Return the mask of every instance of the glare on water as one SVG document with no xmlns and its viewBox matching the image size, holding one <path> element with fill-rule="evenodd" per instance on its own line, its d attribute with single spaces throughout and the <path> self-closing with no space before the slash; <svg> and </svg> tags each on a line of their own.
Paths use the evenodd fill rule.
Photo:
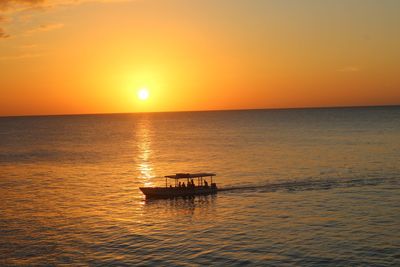
<svg viewBox="0 0 400 267">
<path fill-rule="evenodd" d="M 137 140 L 137 152 L 136 156 L 137 168 L 140 175 L 138 178 L 142 179 L 144 186 L 153 186 L 154 182 L 152 181 L 153 175 L 152 171 L 153 171 L 152 163 L 150 158 L 152 153 L 151 146 L 151 140 L 152 136 L 150 135 L 151 127 L 151 120 L 147 117 L 143 117 L 137 124 L 137 128 L 135 132 L 136 136 L 135 140 Z"/>
</svg>

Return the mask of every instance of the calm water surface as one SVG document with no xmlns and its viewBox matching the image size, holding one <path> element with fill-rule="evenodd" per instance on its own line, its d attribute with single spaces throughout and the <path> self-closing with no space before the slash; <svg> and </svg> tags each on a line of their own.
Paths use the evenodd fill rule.
<svg viewBox="0 0 400 267">
<path fill-rule="evenodd" d="M 158 266 L 229 265 L 372 266 L 400 266 L 400 107 L 381 108 L 237 111 L 211 112 L 0 118 L 0 265 L 115 265 L 120 266 L 137 264 Z M 199 171 L 216 172 L 218 185 L 227 189 L 214 196 L 167 200 L 146 200 L 138 189 L 139 185 L 163 185 L 161 176 L 178 172 L 194 172 Z"/>
</svg>

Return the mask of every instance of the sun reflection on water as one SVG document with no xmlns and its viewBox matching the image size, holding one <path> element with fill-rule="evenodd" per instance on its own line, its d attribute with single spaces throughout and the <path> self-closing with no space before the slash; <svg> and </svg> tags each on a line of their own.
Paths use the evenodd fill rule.
<svg viewBox="0 0 400 267">
<path fill-rule="evenodd" d="M 139 173 L 139 180 L 140 178 L 145 186 L 154 186 L 153 176 L 153 167 L 151 163 L 151 157 L 152 153 L 151 146 L 151 124 L 148 118 L 143 118 L 140 122 L 136 131 L 137 141 L 138 139 L 137 148 L 137 170 Z"/>
</svg>

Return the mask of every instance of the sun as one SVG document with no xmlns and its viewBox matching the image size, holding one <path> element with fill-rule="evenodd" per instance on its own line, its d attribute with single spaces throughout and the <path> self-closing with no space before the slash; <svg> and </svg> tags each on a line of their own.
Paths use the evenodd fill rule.
<svg viewBox="0 0 400 267">
<path fill-rule="evenodd" d="M 143 101 L 148 99 L 149 97 L 149 92 L 147 88 L 141 88 L 138 92 L 137 94 L 139 99 Z"/>
</svg>

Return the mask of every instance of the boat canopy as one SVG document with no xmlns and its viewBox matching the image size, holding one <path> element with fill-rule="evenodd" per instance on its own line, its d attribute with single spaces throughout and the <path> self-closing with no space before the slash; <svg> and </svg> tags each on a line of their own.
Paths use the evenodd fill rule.
<svg viewBox="0 0 400 267">
<path fill-rule="evenodd" d="M 165 176 L 165 178 L 178 179 L 196 178 L 201 177 L 209 177 L 216 176 L 216 174 L 214 173 L 191 173 L 193 174 L 187 173 L 178 173 L 174 175 L 169 175 Z"/>
</svg>

